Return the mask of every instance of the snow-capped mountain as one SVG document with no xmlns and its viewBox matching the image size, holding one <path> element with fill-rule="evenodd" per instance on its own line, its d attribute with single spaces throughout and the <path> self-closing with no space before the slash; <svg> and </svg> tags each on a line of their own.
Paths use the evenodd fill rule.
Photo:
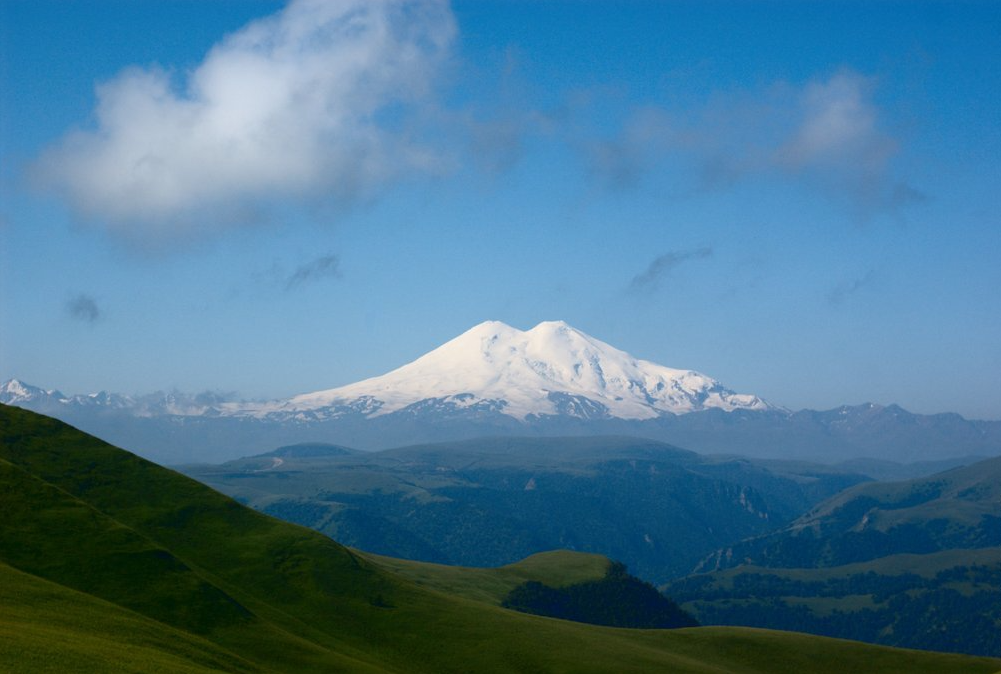
<svg viewBox="0 0 1001 674">
<path fill-rule="evenodd" d="M 455 409 L 489 409 L 520 420 L 547 415 L 565 415 L 590 418 L 651 419 L 666 414 L 680 414 L 714 408 L 729 411 L 736 409 L 764 410 L 772 407 L 758 396 L 736 393 L 697 371 L 673 369 L 635 358 L 560 321 L 544 322 L 525 332 L 494 320 L 480 324 L 412 362 L 386 374 L 345 386 L 296 396 L 286 400 L 258 405 L 235 404 L 223 407 L 223 413 L 265 416 L 326 411 L 334 415 L 350 410 L 374 417 L 396 412 L 426 400 Z"/>
<path fill-rule="evenodd" d="M 0 403 L 24 407 L 37 411 L 58 415 L 59 410 L 83 411 L 88 410 L 104 413 L 118 412 L 139 417 L 149 417 L 169 415 L 192 416 L 215 413 L 214 407 L 225 400 L 220 397 L 207 393 L 191 396 L 176 392 L 168 393 L 161 392 L 135 397 L 101 391 L 96 393 L 68 395 L 53 389 L 43 389 L 23 382 L 17 379 L 12 379 L 0 384 Z"/>
<path fill-rule="evenodd" d="M 11 380 L 0 386 L 0 402 L 16 405 L 94 407 L 127 411 L 136 416 L 212 416 L 310 421 L 358 415 L 375 418 L 419 406 L 425 412 L 437 408 L 453 412 L 498 413 L 522 421 L 553 415 L 583 418 L 653 419 L 666 414 L 680 414 L 708 409 L 733 410 L 766 410 L 774 408 L 757 396 L 736 393 L 709 377 L 694 371 L 673 369 L 635 358 L 560 321 L 544 322 L 525 332 L 494 320 L 478 325 L 414 361 L 388 373 L 341 387 L 268 402 L 230 402 L 205 396 L 187 396 L 176 393 L 130 397 L 104 392 L 71 396 Z"/>
<path fill-rule="evenodd" d="M 36 401 L 51 397 L 55 397 L 58 399 L 65 399 L 65 395 L 53 390 L 47 391 L 38 387 L 27 384 L 16 379 L 11 379 L 0 384 L 0 402 L 5 404 L 16 405 L 23 403 Z"/>
<path fill-rule="evenodd" d="M 414 361 L 388 373 L 345 386 L 267 402 L 236 402 L 231 395 L 212 393 L 188 395 L 177 392 L 127 396 L 104 392 L 70 396 L 12 380 L 0 385 L 0 403 L 15 405 L 53 416 L 118 445 L 165 463 L 226 460 L 298 442 L 330 442 L 362 449 L 370 449 L 489 436 L 632 435 L 661 440 L 697 451 L 831 462 L 865 456 L 904 461 L 995 455 L 1001 452 L 1001 421 L 968 421 L 957 415 L 914 415 L 895 406 L 859 405 L 822 412 L 777 408 L 754 395 L 736 393 L 710 377 L 691 370 L 673 369 L 634 357 L 561 322 L 544 322 L 525 332 L 493 320 L 474 327 Z"/>
</svg>

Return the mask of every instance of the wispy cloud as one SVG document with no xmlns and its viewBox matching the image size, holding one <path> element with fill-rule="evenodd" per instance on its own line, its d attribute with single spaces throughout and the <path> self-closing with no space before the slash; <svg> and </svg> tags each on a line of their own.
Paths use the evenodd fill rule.
<svg viewBox="0 0 1001 674">
<path fill-rule="evenodd" d="M 629 288 L 634 292 L 655 290 L 669 273 L 683 263 L 690 260 L 707 258 L 713 256 L 713 250 L 709 247 L 704 247 L 693 250 L 687 251 L 673 251 L 662 254 L 651 261 L 646 270 L 634 277 L 630 283 Z"/>
<path fill-rule="evenodd" d="M 252 273 L 251 278 L 255 286 L 261 291 L 272 293 L 276 291 L 291 292 L 307 285 L 327 279 L 337 279 L 342 276 L 340 268 L 340 258 L 331 252 L 297 263 L 289 263 L 274 259 L 268 268 L 259 270 Z M 232 292 L 233 296 L 239 295 L 243 290 L 235 288 Z"/>
<path fill-rule="evenodd" d="M 612 189 L 622 189 L 635 187 L 644 175 L 654 168 L 665 155 L 680 149 L 683 143 L 683 135 L 681 131 L 664 111 L 654 107 L 645 107 L 634 111 L 617 135 L 611 138 L 589 139 L 582 144 L 587 168 L 592 176 Z"/>
<path fill-rule="evenodd" d="M 612 138 L 583 143 L 586 167 L 602 183 L 612 189 L 631 188 L 653 169 L 672 163 L 686 174 L 695 175 L 700 189 L 720 189 L 749 178 L 766 175 L 801 181 L 846 202 L 862 213 L 893 209 L 925 199 L 921 192 L 895 176 L 891 166 L 900 144 L 881 126 L 881 111 L 872 98 L 876 80 L 846 69 L 825 78 L 812 80 L 799 87 L 781 82 L 755 92 L 719 92 L 701 108 L 678 111 L 646 107 L 635 110 Z"/>
<path fill-rule="evenodd" d="M 873 80 L 849 71 L 842 71 L 827 80 L 808 84 L 798 95 L 796 112 L 797 122 L 794 131 L 771 156 L 772 164 L 785 171 L 810 177 L 827 189 L 847 194 L 861 207 L 867 209 L 890 207 L 900 205 L 902 195 L 914 197 L 918 190 L 893 180 L 889 172 L 889 161 L 898 149 L 898 142 L 881 129 L 878 124 L 879 110 L 872 100 Z"/>
<path fill-rule="evenodd" d="M 217 43 L 198 66 L 183 76 L 156 68 L 132 68 L 97 87 L 96 127 L 71 132 L 39 158 L 34 168 L 41 183 L 67 198 L 82 215 L 140 242 L 169 239 L 201 229 L 230 225 L 272 200 L 287 197 L 347 201 L 368 196 L 401 173 L 437 171 L 439 157 L 408 130 L 409 114 L 431 101 L 437 71 L 447 56 L 456 28 L 445 0 L 294 0 L 278 14 L 251 23 Z"/>
<path fill-rule="evenodd" d="M 842 304 L 852 296 L 871 284 L 876 275 L 874 270 L 870 269 L 861 277 L 839 285 L 830 292 L 827 297 L 828 303 L 833 306 L 838 306 Z"/>
<path fill-rule="evenodd" d="M 340 278 L 339 261 L 337 256 L 328 254 L 316 258 L 297 267 L 295 271 L 284 280 L 284 287 L 286 291 L 292 290 L 304 284 L 326 278 Z"/>
<path fill-rule="evenodd" d="M 102 314 L 94 298 L 86 294 L 80 294 L 67 301 L 65 309 L 70 318 L 86 323 L 92 324 L 101 318 Z"/>
</svg>

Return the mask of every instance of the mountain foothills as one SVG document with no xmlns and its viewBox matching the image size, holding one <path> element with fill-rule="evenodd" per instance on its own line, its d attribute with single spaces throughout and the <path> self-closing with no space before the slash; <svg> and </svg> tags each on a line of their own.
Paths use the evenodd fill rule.
<svg viewBox="0 0 1001 674">
<path fill-rule="evenodd" d="M 691 370 L 674 369 L 636 358 L 559 321 L 544 322 L 525 332 L 493 320 L 476 326 L 416 360 L 386 374 L 349 385 L 268 402 L 239 402 L 211 393 L 194 396 L 172 393 L 133 397 L 107 393 L 67 395 L 9 379 L 0 388 L 0 402 L 48 414 L 163 463 L 224 461 L 296 442 L 330 442 L 371 450 L 411 444 L 460 440 L 486 436 L 627 435 L 655 439 L 703 452 L 834 462 L 868 456 L 904 463 L 994 455 L 1001 453 L 1001 421 L 971 421 L 954 414 L 914 415 L 894 405 L 844 406 L 830 411 L 791 411 L 774 406 L 755 395 L 734 392 L 712 378 Z"/>
<path fill-rule="evenodd" d="M 877 483 L 859 474 L 824 465 L 700 455 L 652 440 L 597 438 L 500 438 L 407 447 L 370 453 L 333 445 L 302 444 L 215 466 L 185 466 L 182 470 L 259 510 L 316 529 L 340 541 L 378 553 L 444 564 L 497 567 L 545 549 L 562 548 L 601 553 L 623 561 L 641 577 L 661 584 L 704 624 L 747 625 L 794 630 L 893 645 L 1001 656 L 1001 458 L 898 483 Z M 570 598 L 535 587 L 529 598 L 566 607 Z"/>
<path fill-rule="evenodd" d="M 668 584 L 667 589 L 703 622 L 791 629 L 893 645 L 1001 655 L 1001 457 L 919 479 L 893 483 L 858 484 L 821 503 L 785 527 L 717 551 L 702 561 L 699 574 Z"/>
<path fill-rule="evenodd" d="M 222 672 L 513 672 L 536 671 L 629 672 L 664 671 L 687 672 L 996 672 L 1000 659 L 901 650 L 797 634 L 728 627 L 644 630 L 601 627 L 514 612 L 497 604 L 522 582 L 534 581 L 558 589 L 607 578 L 612 567 L 594 556 L 544 555 L 504 569 L 467 570 L 388 560 L 355 552 L 318 533 L 262 515 L 190 479 L 111 446 L 59 422 L 22 410 L 0 405 L 0 598 L 0 659 L 11 672 Z"/>
<path fill-rule="evenodd" d="M 722 568 L 744 563 L 761 563 L 768 566 L 793 567 L 805 565 L 832 566 L 868 561 L 893 553 L 923 554 L 959 548 L 977 548 L 1001 546 L 1001 457 L 921 478 L 902 482 L 858 484 L 823 502 L 791 524 L 774 533 L 748 540 L 717 553 L 703 562 L 703 566 Z"/>
<path fill-rule="evenodd" d="M 308 444 L 284 447 L 265 454 L 216 465 L 182 466 L 184 472 L 260 511 L 319 530 L 348 545 L 383 554 L 445 564 L 492 566 L 507 564 L 534 553 L 559 548 L 602 553 L 622 561 L 642 578 L 661 583 L 691 571 L 701 559 L 723 545 L 778 529 L 826 497 L 867 479 L 862 475 L 824 466 L 775 462 L 767 468 L 737 457 L 706 457 L 659 442 L 618 437 L 570 438 L 498 438 L 405 447 L 371 453 L 333 445 Z"/>
</svg>

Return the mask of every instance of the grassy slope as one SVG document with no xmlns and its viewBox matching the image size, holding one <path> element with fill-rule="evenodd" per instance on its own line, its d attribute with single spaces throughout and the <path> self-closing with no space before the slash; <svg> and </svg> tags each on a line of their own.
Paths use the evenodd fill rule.
<svg viewBox="0 0 1001 674">
<path fill-rule="evenodd" d="M 4 406 L 0 410 L 0 457 L 6 461 L 2 475 L 5 506 L 23 500 L 18 523 L 5 516 L 0 527 L 0 561 L 66 586 L 52 590 L 52 584 L 18 574 L 7 590 L 3 620 L 5 661 L 30 672 L 40 644 L 52 635 L 50 662 L 75 666 L 51 668 L 86 671 L 85 666 L 106 657 L 109 672 L 118 660 L 112 645 L 101 641 L 101 621 L 130 620 L 139 644 L 122 638 L 118 650 L 148 646 L 166 671 L 185 671 L 177 657 L 192 671 L 213 667 L 238 672 L 244 665 L 232 652 L 265 671 L 507 672 L 525 671 L 624 672 L 841 672 L 845 671 L 992 672 L 1001 668 L 1001 661 L 887 649 L 855 643 L 747 629 L 718 628 L 670 631 L 640 631 L 593 627 L 509 612 L 468 598 L 425 589 L 314 532 L 263 516 L 186 478 L 107 445 L 58 422 Z M 47 634 L 44 629 L 52 613 L 62 613 L 66 624 Z M 52 591 L 49 609 L 31 594 L 41 586 Z M 155 582 L 165 569 L 179 582 Z M 174 651 L 159 647 L 168 640 L 178 644 Z M 73 522 L 52 534 L 66 516 Z M 101 599 L 135 611 L 109 607 Z M 175 640 L 178 629 L 189 635 Z M 102 544 L 87 542 L 96 535 Z"/>
<path fill-rule="evenodd" d="M 113 604 L 0 564 L 0 655 L 1 669 L 12 674 L 75 672 L 79 674 L 133 672 L 192 674 L 217 671 L 251 672 L 259 671 L 253 665 L 203 638 L 175 629 Z"/>
<path fill-rule="evenodd" d="M 479 568 L 451 566 L 405 560 L 366 553 L 358 553 L 380 566 L 414 582 L 420 586 L 500 606 L 504 597 L 514 588 L 529 580 L 539 581 L 551 587 L 559 587 L 603 578 L 609 566 L 609 560 L 600 555 L 567 551 L 554 551 L 532 555 L 514 564 L 496 568 Z"/>
</svg>

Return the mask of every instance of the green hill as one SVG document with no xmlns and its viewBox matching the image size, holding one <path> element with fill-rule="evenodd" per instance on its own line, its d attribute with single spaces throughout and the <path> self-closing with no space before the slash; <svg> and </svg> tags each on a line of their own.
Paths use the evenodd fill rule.
<svg viewBox="0 0 1001 674">
<path fill-rule="evenodd" d="M 610 564 L 608 559 L 600 555 L 561 550 L 536 554 L 512 564 L 496 568 L 461 567 L 405 560 L 361 552 L 357 553 L 385 568 L 424 587 L 500 606 L 507 595 L 518 586 L 528 581 L 537 581 L 552 587 L 559 587 L 601 579 L 608 571 Z"/>
<path fill-rule="evenodd" d="M 512 590 L 503 600 L 502 606 L 529 613 L 585 623 L 618 627 L 666 629 L 698 626 L 697 622 L 674 602 L 651 585 L 627 573 L 625 566 L 620 563 L 612 563 L 602 578 L 556 587 L 532 580 L 523 583 Z"/>
<path fill-rule="evenodd" d="M 611 562 L 603 556 L 562 550 L 537 554 L 513 564 L 494 569 L 445 566 L 384 557 L 368 554 L 369 558 L 424 586 L 525 612 L 597 624 L 636 627 L 658 626 L 669 627 L 694 626 L 695 621 L 650 585 L 626 573 L 623 565 Z"/>
<path fill-rule="evenodd" d="M 439 587 L 421 586 L 377 561 L 352 552 L 319 533 L 264 516 L 185 477 L 103 443 L 59 422 L 14 408 L 0 407 L 0 597 L 0 660 L 5 670 L 27 672 L 147 671 L 312 672 L 650 672 L 841 672 L 845 671 L 992 672 L 1001 669 L 1000 660 L 890 649 L 801 635 L 743 629 L 628 630 L 593 626 L 516 613 Z"/>
</svg>

